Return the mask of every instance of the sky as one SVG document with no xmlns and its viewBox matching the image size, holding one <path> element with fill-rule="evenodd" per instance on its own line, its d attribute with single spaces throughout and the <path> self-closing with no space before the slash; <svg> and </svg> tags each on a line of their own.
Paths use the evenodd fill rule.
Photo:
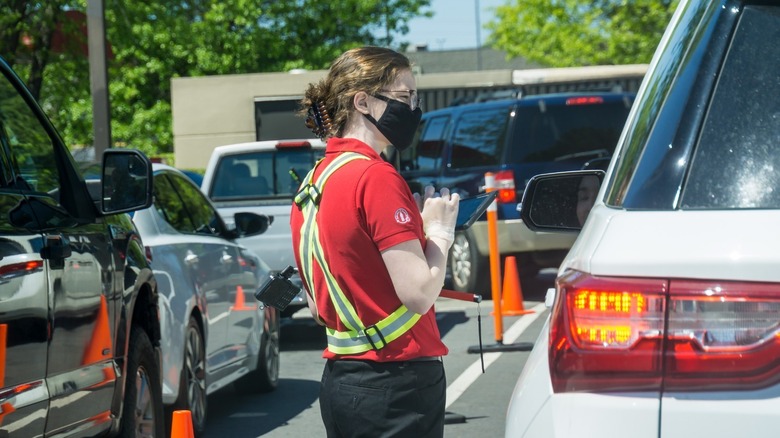
<svg viewBox="0 0 780 438">
<path fill-rule="evenodd" d="M 477 7 L 479 11 L 479 20 L 483 25 L 494 19 L 494 11 L 497 6 L 501 6 L 509 2 L 509 0 L 432 0 L 430 9 L 434 12 L 433 18 L 416 18 L 409 22 L 409 33 L 401 37 L 405 41 L 409 41 L 412 45 L 428 43 L 428 50 L 442 50 L 472 48 L 477 48 Z M 479 41 L 484 45 L 490 33 L 480 25 Z"/>
</svg>

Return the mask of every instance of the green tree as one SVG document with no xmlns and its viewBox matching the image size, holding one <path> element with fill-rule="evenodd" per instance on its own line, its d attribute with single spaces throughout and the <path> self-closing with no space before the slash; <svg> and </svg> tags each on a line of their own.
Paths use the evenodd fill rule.
<svg viewBox="0 0 780 438">
<path fill-rule="evenodd" d="M 397 37 L 408 33 L 408 20 L 420 16 L 431 16 L 429 0 L 350 0 L 332 1 L 310 0 L 167 0 L 141 1 L 105 0 L 106 30 L 111 55 L 108 61 L 113 141 L 117 145 L 138 148 L 149 154 L 172 151 L 172 127 L 170 93 L 171 79 L 175 77 L 286 71 L 293 68 L 323 69 L 340 53 L 349 48 L 366 44 L 402 47 L 406 44 Z M 86 11 L 86 0 L 49 0 L 45 2 L 10 0 L 1 8 L 0 26 L 0 52 L 30 84 L 34 79 L 33 70 L 43 79 L 38 87 L 40 100 L 70 145 L 87 145 L 92 143 L 92 115 L 88 61 L 77 49 L 55 52 L 47 42 L 26 46 L 18 44 L 25 36 L 38 35 L 42 22 L 53 29 L 60 23 L 67 23 L 62 31 L 68 41 L 83 41 L 79 27 L 63 18 L 65 11 Z M 40 66 L 33 69 L 32 54 L 45 54 Z"/>
<path fill-rule="evenodd" d="M 649 62 L 674 11 L 678 0 L 597 0 L 586 2 L 579 0 L 509 0 L 507 4 L 496 8 L 496 20 L 486 25 L 492 32 L 488 44 L 507 53 L 511 57 L 522 56 L 530 61 L 553 67 L 630 64 Z"/>
<path fill-rule="evenodd" d="M 82 44 L 86 44 L 86 35 L 79 32 L 78 24 L 73 21 L 71 13 L 79 6 L 79 0 L 51 0 L 44 2 L 31 2 L 27 0 L 6 0 L 0 7 L 0 51 L 8 63 L 15 67 L 20 76 L 24 79 L 34 97 L 39 98 L 47 65 L 58 60 L 59 56 L 72 57 L 76 56 Z M 69 33 L 73 38 L 65 39 L 61 37 Z"/>
</svg>

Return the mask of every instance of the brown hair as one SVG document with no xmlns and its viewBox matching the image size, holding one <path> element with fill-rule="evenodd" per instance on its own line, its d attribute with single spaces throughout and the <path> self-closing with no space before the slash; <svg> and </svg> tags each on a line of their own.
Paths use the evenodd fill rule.
<svg viewBox="0 0 780 438">
<path fill-rule="evenodd" d="M 340 137 L 343 133 L 351 111 L 353 98 L 358 92 L 363 91 L 369 94 L 376 94 L 387 85 L 395 81 L 401 71 L 411 69 L 411 64 L 408 58 L 402 54 L 390 49 L 373 46 L 366 46 L 348 50 L 333 61 L 326 77 L 317 83 L 309 85 L 302 100 L 300 114 L 306 117 L 306 124 L 319 138 Z"/>
</svg>

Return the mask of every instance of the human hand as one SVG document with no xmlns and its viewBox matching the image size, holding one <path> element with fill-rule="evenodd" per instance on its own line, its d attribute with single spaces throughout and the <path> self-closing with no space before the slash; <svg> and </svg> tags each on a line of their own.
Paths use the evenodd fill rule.
<svg viewBox="0 0 780 438">
<path fill-rule="evenodd" d="M 425 195 L 424 199 L 423 195 L 417 192 L 413 193 L 413 196 L 418 208 L 418 211 L 422 212 L 424 205 L 424 200 L 428 197 L 432 197 L 435 191 L 434 186 L 427 186 L 422 190 Z"/>
<path fill-rule="evenodd" d="M 437 237 L 446 240 L 449 247 L 454 240 L 454 229 L 457 217 L 460 198 L 459 194 L 455 193 L 451 194 L 448 188 L 442 188 L 438 194 L 432 186 L 427 186 L 425 189 L 424 198 L 421 199 L 423 205 L 421 212 L 425 234 L 429 237 Z"/>
</svg>

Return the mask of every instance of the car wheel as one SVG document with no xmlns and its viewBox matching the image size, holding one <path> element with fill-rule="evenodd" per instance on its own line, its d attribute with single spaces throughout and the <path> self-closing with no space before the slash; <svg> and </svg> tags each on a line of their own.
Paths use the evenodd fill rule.
<svg viewBox="0 0 780 438">
<path fill-rule="evenodd" d="M 450 251 L 449 264 L 451 273 L 453 289 L 457 291 L 479 294 L 486 298 L 490 297 L 491 293 L 488 282 L 489 274 L 489 267 L 487 258 L 481 256 L 478 252 L 476 244 L 469 238 L 469 234 L 465 232 L 459 232 L 455 234 L 455 239 Z"/>
<path fill-rule="evenodd" d="M 260 349 L 257 368 L 253 371 L 239 379 L 234 386 L 238 392 L 245 394 L 247 393 L 270 392 L 276 389 L 278 385 L 280 357 L 280 318 L 279 311 L 271 307 L 265 308 L 265 324 L 261 338 Z"/>
<path fill-rule="evenodd" d="M 158 362 L 152 345 L 145 331 L 139 328 L 133 327 L 130 336 L 128 353 L 127 372 L 125 382 L 125 390 L 119 436 L 123 438 L 150 437 L 164 437 L 165 429 L 164 413 L 162 401 L 161 379 Z"/>
<path fill-rule="evenodd" d="M 171 411 L 176 410 L 189 410 L 191 414 L 195 435 L 201 435 L 205 429 L 207 415 L 206 372 L 205 343 L 200 326 L 196 320 L 190 319 L 185 335 L 184 358 L 180 377 L 179 392 L 176 403 Z"/>
</svg>

